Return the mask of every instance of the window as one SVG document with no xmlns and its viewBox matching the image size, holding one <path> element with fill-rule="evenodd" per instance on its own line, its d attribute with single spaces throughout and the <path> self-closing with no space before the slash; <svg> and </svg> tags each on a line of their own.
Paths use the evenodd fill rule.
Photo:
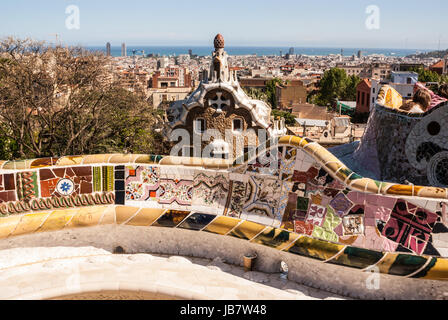
<svg viewBox="0 0 448 320">
<path fill-rule="evenodd" d="M 174 82 L 170 82 L 170 86 L 173 87 L 177 86 L 176 85 L 176 83 Z"/>
<path fill-rule="evenodd" d="M 232 130 L 235 132 L 241 133 L 243 130 L 243 123 L 242 119 L 238 118 L 233 120 L 233 126 Z"/>
<path fill-rule="evenodd" d="M 407 84 L 411 84 L 412 82 L 412 80 L 409 76 L 407 79 Z"/>
<path fill-rule="evenodd" d="M 202 118 L 197 118 L 194 122 L 194 131 L 199 134 L 203 134 L 206 130 L 206 120 Z"/>
</svg>

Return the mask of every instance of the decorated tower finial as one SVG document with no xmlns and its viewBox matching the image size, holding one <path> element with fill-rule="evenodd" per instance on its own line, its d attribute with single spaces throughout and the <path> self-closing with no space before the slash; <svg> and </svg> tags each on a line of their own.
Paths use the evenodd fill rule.
<svg viewBox="0 0 448 320">
<path fill-rule="evenodd" d="M 224 38 L 221 34 L 219 34 L 215 37 L 214 41 L 214 45 L 215 49 L 223 49 L 225 47 L 225 43 Z"/>
</svg>

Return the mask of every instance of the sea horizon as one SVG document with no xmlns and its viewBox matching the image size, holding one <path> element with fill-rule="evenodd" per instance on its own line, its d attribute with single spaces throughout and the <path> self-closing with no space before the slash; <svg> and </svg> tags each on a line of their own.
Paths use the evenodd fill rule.
<svg viewBox="0 0 448 320">
<path fill-rule="evenodd" d="M 295 55 L 321 56 L 336 55 L 341 54 L 341 48 L 343 51 L 343 56 L 350 56 L 357 55 L 358 51 L 362 51 L 363 55 L 378 55 L 402 57 L 418 53 L 423 53 L 433 51 L 432 49 L 425 50 L 419 49 L 378 48 L 346 48 L 324 47 L 293 47 Z M 193 55 L 204 56 L 209 56 L 213 52 L 214 48 L 210 46 L 187 46 L 183 45 L 163 46 L 133 45 L 127 46 L 127 56 L 132 56 L 135 49 L 135 54 L 141 56 L 143 50 L 145 55 L 152 54 L 162 56 L 176 56 L 188 54 L 191 49 Z M 283 55 L 288 54 L 291 47 L 271 46 L 230 46 L 225 49 L 229 55 L 238 56 L 250 55 L 265 56 L 279 56 L 281 51 Z M 94 51 L 98 51 L 106 53 L 106 45 L 102 46 L 84 46 L 87 50 Z M 116 57 L 121 56 L 121 46 L 111 46 L 111 56 Z"/>
</svg>

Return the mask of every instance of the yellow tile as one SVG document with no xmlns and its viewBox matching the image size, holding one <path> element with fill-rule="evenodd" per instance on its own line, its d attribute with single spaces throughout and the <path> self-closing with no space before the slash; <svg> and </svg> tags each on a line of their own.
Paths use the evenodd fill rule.
<svg viewBox="0 0 448 320">
<path fill-rule="evenodd" d="M 425 276 L 420 279 L 441 280 L 448 280 L 448 260 L 443 258 L 437 258 L 437 261 L 435 265 L 427 272 L 426 276 Z"/>
<path fill-rule="evenodd" d="M 448 189 L 444 188 L 428 187 L 417 187 L 416 185 L 415 189 L 415 193 L 420 197 L 432 198 L 441 199 L 448 199 Z"/>
<path fill-rule="evenodd" d="M 367 192 L 365 191 L 372 193 L 377 194 L 378 192 L 379 187 L 375 184 L 374 180 L 367 178 L 363 178 L 361 179 L 357 179 L 353 181 L 353 183 L 349 186 L 358 191 L 365 192 Z"/>
<path fill-rule="evenodd" d="M 226 234 L 236 226 L 236 225 L 242 220 L 224 216 L 219 216 L 204 229 L 204 231 L 206 231 L 219 234 L 224 235 Z"/>
<path fill-rule="evenodd" d="M 8 161 L 4 163 L 3 162 L 3 166 L 2 169 L 7 170 L 14 170 L 15 168 L 15 162 L 13 161 Z"/>
<path fill-rule="evenodd" d="M 117 206 L 116 209 L 116 223 L 118 224 L 122 224 L 132 217 L 132 216 L 136 214 L 136 212 L 141 208 L 136 207 L 122 206 Z"/>
<path fill-rule="evenodd" d="M 85 156 L 83 160 L 83 164 L 94 164 L 107 163 L 108 159 L 110 156 L 111 155 L 106 155 L 102 154 L 104 155 L 91 155 Z"/>
<path fill-rule="evenodd" d="M 249 240 L 253 239 L 253 238 L 266 228 L 266 226 L 264 225 L 260 225 L 260 224 L 248 221 L 245 221 L 242 223 L 236 228 L 229 233 L 230 236 L 238 237 L 239 238 Z"/>
<path fill-rule="evenodd" d="M 99 225 L 106 225 L 115 224 L 116 218 L 115 211 L 116 213 L 116 207 L 114 206 L 110 206 L 109 209 L 104 211 L 101 220 L 99 221 Z"/>
<path fill-rule="evenodd" d="M 139 164 L 152 164 L 154 163 L 149 155 L 139 155 L 141 156 L 137 156 L 137 157 L 134 161 L 134 163 Z"/>
<path fill-rule="evenodd" d="M 132 157 L 132 156 L 128 154 L 129 155 L 120 155 L 119 154 L 111 156 L 108 162 L 111 163 L 120 163 L 118 164 L 127 163 L 131 163 Z"/>
<path fill-rule="evenodd" d="M 298 234 L 290 232 L 280 229 L 275 229 L 271 227 L 268 227 L 254 239 L 250 242 L 272 247 L 280 251 L 288 248 L 292 246 L 292 242 L 296 240 L 299 236 Z M 279 235 L 282 235 L 282 238 L 279 238 Z"/>
<path fill-rule="evenodd" d="M 160 216 L 162 216 L 165 211 L 164 209 L 163 209 L 142 208 L 138 213 L 138 214 L 131 219 L 126 225 L 139 226 L 149 226 L 153 224 Z"/>
<path fill-rule="evenodd" d="M 73 210 L 68 209 L 70 210 L 61 210 L 53 211 L 48 217 L 45 221 L 43 225 L 37 230 L 37 232 L 41 232 L 59 230 L 63 229 L 73 216 L 76 212 L 76 210 L 71 209 Z"/>
<path fill-rule="evenodd" d="M 22 215 L 11 215 L 13 216 L 4 217 L 0 218 L 0 238 L 3 239 L 9 236 L 16 227 L 17 225 L 20 221 L 22 217 Z"/>
<path fill-rule="evenodd" d="M 340 252 L 345 248 L 345 246 L 331 243 L 324 241 L 311 238 L 305 236 L 300 238 L 299 238 L 289 250 L 291 252 L 299 254 L 305 256 L 325 261 L 333 257 Z"/>
<path fill-rule="evenodd" d="M 111 207 L 107 206 L 97 206 L 93 207 L 87 207 L 75 209 L 73 212 L 73 217 L 68 224 L 66 224 L 65 228 L 76 228 L 83 227 L 94 226 L 98 225 L 101 218 L 106 210 Z M 113 209 L 113 207 L 110 209 L 109 210 Z"/>
<path fill-rule="evenodd" d="M 61 166 L 74 165 L 78 165 L 82 164 L 84 157 L 80 156 L 66 156 L 68 157 L 63 157 L 59 159 L 56 163 L 56 166 Z"/>
<path fill-rule="evenodd" d="M 380 271 L 380 273 L 383 273 L 388 274 L 391 267 L 399 254 L 393 253 L 386 253 L 386 255 L 377 265 L 376 263 L 376 267 L 378 267 Z"/>
<path fill-rule="evenodd" d="M 292 233 L 291 231 L 290 236 L 290 242 L 285 242 L 284 245 L 277 247 L 278 250 L 282 251 L 286 251 L 293 246 L 296 240 L 302 237 L 303 236 L 296 233 Z"/>
<path fill-rule="evenodd" d="M 393 195 L 412 196 L 413 196 L 413 187 L 409 185 L 393 185 L 387 189 L 387 194 Z"/>
<path fill-rule="evenodd" d="M 51 212 L 41 212 L 37 213 L 34 213 L 23 215 L 22 218 L 14 232 L 10 235 L 15 236 L 25 234 L 33 233 L 34 232 L 40 227 Z"/>
</svg>

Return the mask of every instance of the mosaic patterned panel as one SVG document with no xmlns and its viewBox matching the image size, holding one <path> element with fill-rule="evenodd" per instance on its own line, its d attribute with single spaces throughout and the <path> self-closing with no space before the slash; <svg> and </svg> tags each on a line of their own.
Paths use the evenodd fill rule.
<svg viewBox="0 0 448 320">
<path fill-rule="evenodd" d="M 169 210 L 161 216 L 156 222 L 154 222 L 152 226 L 161 227 L 176 227 L 191 213 L 186 211 Z"/>
<path fill-rule="evenodd" d="M 89 194 L 93 192 L 92 173 L 92 167 L 71 167 L 67 168 L 41 169 L 39 171 L 41 195 L 43 198 L 55 196 L 65 196 L 83 194 Z"/>
<path fill-rule="evenodd" d="M 4 203 L 16 201 L 17 200 L 15 183 L 14 174 L 5 174 L 1 175 L 0 173 L 0 203 Z"/>
<path fill-rule="evenodd" d="M 16 174 L 17 190 L 17 195 L 19 200 L 29 200 L 33 198 L 39 198 L 39 188 L 37 178 L 37 172 L 33 171 L 29 171 L 27 172 L 21 172 Z"/>
<path fill-rule="evenodd" d="M 160 184 L 160 168 L 151 166 L 138 166 L 136 167 L 126 167 L 126 201 L 157 201 L 157 192 L 159 188 Z"/>
<path fill-rule="evenodd" d="M 220 173 L 206 172 L 199 172 L 194 176 L 192 205 L 201 208 L 201 207 L 209 210 L 212 209 L 213 213 L 222 214 L 226 206 L 229 192 L 229 181 L 228 174 L 226 175 Z"/>
<path fill-rule="evenodd" d="M 392 184 L 364 178 L 351 171 L 319 145 L 298 137 L 288 137 L 286 146 L 279 148 L 275 159 L 279 169 L 272 173 L 259 162 L 251 166 L 218 170 L 201 162 L 201 167 L 186 165 L 174 166 L 174 159 L 166 158 L 167 165 L 159 165 L 149 156 L 119 155 L 99 155 L 0 163 L 5 171 L 0 173 L 0 213 L 5 225 L 0 224 L 0 236 L 24 234 L 39 230 L 58 230 L 67 227 L 114 223 L 138 226 L 153 226 L 203 231 L 237 238 L 329 263 L 362 269 L 375 265 L 383 272 L 395 275 L 433 279 L 448 278 L 448 262 L 440 257 L 448 257 L 448 191 L 444 189 Z M 90 217 L 93 206 L 109 208 L 102 216 L 94 215 Z M 23 214 L 16 224 L 14 217 Z M 141 159 L 141 164 L 135 163 L 136 159 Z M 53 165 L 56 161 L 64 167 Z"/>
<path fill-rule="evenodd" d="M 180 228 L 199 231 L 200 230 L 201 230 L 211 223 L 216 217 L 216 215 L 205 214 L 201 213 L 195 213 L 191 215 L 188 218 L 178 226 Z"/>
</svg>

